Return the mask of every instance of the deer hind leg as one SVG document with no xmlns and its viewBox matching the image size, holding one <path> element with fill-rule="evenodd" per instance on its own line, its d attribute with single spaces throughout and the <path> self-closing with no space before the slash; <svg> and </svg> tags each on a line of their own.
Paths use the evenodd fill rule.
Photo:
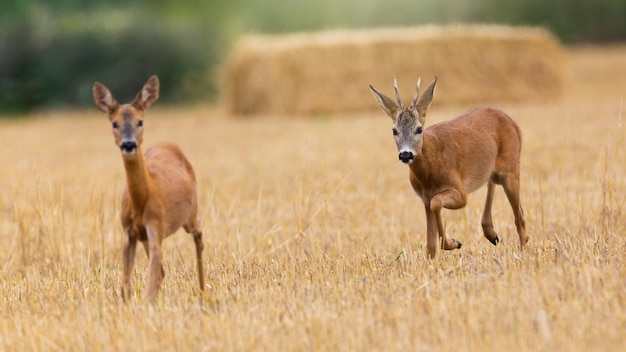
<svg viewBox="0 0 626 352">
<path fill-rule="evenodd" d="M 162 262 L 161 238 L 151 225 L 146 226 L 146 231 L 148 239 L 149 255 L 148 282 L 148 286 L 147 299 L 153 304 L 156 300 L 157 294 L 163 279 L 164 273 Z"/>
<path fill-rule="evenodd" d="M 204 292 L 204 285 L 205 287 L 204 279 L 204 275 L 202 258 L 202 254 L 204 247 L 202 240 L 203 235 L 201 231 L 195 231 L 193 234 L 196 249 L 197 263 L 197 270 L 198 270 L 200 290 Z"/>
<path fill-rule="evenodd" d="M 488 183 L 488 187 L 484 211 L 482 216 L 481 223 L 484 235 L 493 245 L 497 245 L 500 240 L 497 234 L 494 230 L 493 225 L 491 214 L 492 205 L 495 188 L 495 184 L 491 179 Z"/>
<path fill-rule="evenodd" d="M 124 246 L 123 255 L 123 274 L 122 293 L 122 297 L 125 303 L 130 299 L 131 293 L 131 281 L 130 277 L 134 266 L 134 260 L 136 251 L 136 247 L 137 239 L 131 232 L 129 228 L 125 229 L 126 237 L 126 242 Z"/>
<path fill-rule="evenodd" d="M 184 226 L 185 230 L 193 236 L 194 241 L 196 250 L 197 268 L 199 280 L 200 290 L 204 291 L 205 282 L 204 281 L 204 272 L 203 267 L 202 254 L 204 247 L 203 240 L 202 242 L 203 233 L 199 229 L 199 221 L 195 220 L 194 226 Z"/>
<path fill-rule="evenodd" d="M 450 189 L 434 195 L 430 202 L 430 209 L 434 215 L 435 220 L 438 232 L 441 239 L 441 248 L 445 250 L 449 250 L 461 248 L 461 243 L 457 240 L 452 238 L 448 238 L 441 218 L 441 208 L 452 209 L 458 209 L 464 207 L 466 204 L 466 195 L 455 189 Z"/>
<path fill-rule="evenodd" d="M 521 205 L 519 193 L 520 186 L 519 179 L 519 173 L 511 173 L 506 176 L 502 183 L 503 188 L 511 206 L 514 214 L 516 228 L 518 233 L 521 248 L 524 248 L 529 239 L 526 234 L 524 214 L 523 209 Z"/>
</svg>

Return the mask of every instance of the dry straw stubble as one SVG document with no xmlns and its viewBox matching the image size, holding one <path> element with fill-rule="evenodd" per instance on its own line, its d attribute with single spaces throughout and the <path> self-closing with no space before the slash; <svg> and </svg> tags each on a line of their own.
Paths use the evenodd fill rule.
<svg viewBox="0 0 626 352">
<path fill-rule="evenodd" d="M 154 309 L 144 300 L 147 258 L 140 247 L 133 279 L 136 294 L 131 304 L 123 305 L 120 295 L 124 235 L 119 220 L 119 203 L 125 180 L 119 152 L 111 140 L 109 122 L 95 108 L 77 112 L 60 111 L 21 119 L 0 120 L 0 304 L 0 351 L 106 350 L 279 351 L 620 351 L 626 343 L 626 191 L 626 132 L 623 127 L 626 106 L 619 103 L 626 93 L 626 46 L 608 48 L 574 48 L 567 51 L 577 82 L 566 86 L 563 101 L 552 104 L 512 104 L 501 107 L 517 120 L 525 134 L 522 158 L 522 192 L 530 241 L 527 251 L 519 251 L 511 209 L 499 186 L 494 201 L 494 224 L 503 241 L 496 248 L 483 239 L 480 222 L 485 196 L 484 188 L 469 196 L 467 208 L 445 212 L 448 233 L 463 242 L 462 250 L 445 251 L 432 262 L 425 259 L 425 221 L 422 207 L 407 179 L 406 166 L 399 164 L 388 118 L 376 110 L 346 118 L 316 119 L 287 119 L 276 116 L 245 120 L 228 118 L 223 111 L 205 107 L 155 107 L 146 118 L 146 146 L 165 140 L 178 143 L 196 168 L 205 241 L 207 288 L 199 305 L 192 239 L 182 231 L 164 241 L 166 280 Z M 433 108 L 428 117 L 431 123 L 448 120 L 468 107 Z"/>
<path fill-rule="evenodd" d="M 564 51 L 556 39 L 547 31 L 537 28 L 484 25 L 447 26 L 354 30 L 340 30 L 312 33 L 266 36 L 257 35 L 245 37 L 238 42 L 225 66 L 223 76 L 223 92 L 225 101 L 230 111 L 236 114 L 255 114 L 328 113 L 374 109 L 375 105 L 367 92 L 368 83 L 381 88 L 390 86 L 394 75 L 398 77 L 400 87 L 405 87 L 405 94 L 410 95 L 419 75 L 429 80 L 436 74 L 441 78 L 437 96 L 437 104 L 476 104 L 498 102 L 543 101 L 558 98 L 562 92 L 566 69 Z"/>
</svg>

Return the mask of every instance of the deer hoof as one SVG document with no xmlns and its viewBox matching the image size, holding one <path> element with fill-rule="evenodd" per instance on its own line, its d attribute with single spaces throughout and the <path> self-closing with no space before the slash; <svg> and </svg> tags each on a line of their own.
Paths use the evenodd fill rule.
<svg viewBox="0 0 626 352">
<path fill-rule="evenodd" d="M 495 246 L 500 242 L 499 238 L 496 236 L 496 237 L 492 239 L 487 239 Z"/>
<path fill-rule="evenodd" d="M 460 249 L 462 245 L 459 241 L 453 238 L 449 238 L 445 241 L 447 242 L 442 243 L 442 249 L 447 250 L 449 250 Z"/>
</svg>

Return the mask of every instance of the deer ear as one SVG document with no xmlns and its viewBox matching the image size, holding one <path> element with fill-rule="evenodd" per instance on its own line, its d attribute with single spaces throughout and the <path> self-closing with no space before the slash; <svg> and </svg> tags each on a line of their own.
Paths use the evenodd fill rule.
<svg viewBox="0 0 626 352">
<path fill-rule="evenodd" d="M 437 80 L 437 76 L 435 76 L 433 80 L 426 89 L 421 97 L 418 102 L 416 108 L 418 112 L 420 121 L 423 125 L 424 120 L 432 102 L 434 90 Z"/>
<path fill-rule="evenodd" d="M 158 99 L 159 95 L 159 80 L 157 76 L 153 74 L 145 84 L 142 89 L 137 95 L 135 99 L 132 104 L 136 108 L 140 110 L 146 110 Z"/>
<path fill-rule="evenodd" d="M 109 114 L 113 112 L 118 109 L 118 104 L 108 89 L 102 84 L 98 82 L 95 82 L 93 88 L 93 96 L 95 104 L 101 111 Z"/>
<path fill-rule="evenodd" d="M 398 108 L 398 104 L 388 97 L 378 91 L 370 84 L 369 87 L 373 94 L 379 105 L 386 114 L 394 120 L 395 120 L 396 112 Z"/>
</svg>

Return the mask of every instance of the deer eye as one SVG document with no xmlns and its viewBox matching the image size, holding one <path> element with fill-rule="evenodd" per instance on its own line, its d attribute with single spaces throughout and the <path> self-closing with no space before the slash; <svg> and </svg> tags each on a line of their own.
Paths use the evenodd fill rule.
<svg viewBox="0 0 626 352">
<path fill-rule="evenodd" d="M 393 128 L 392 131 L 393 135 L 396 136 L 398 135 L 398 130 L 395 128 Z"/>
<path fill-rule="evenodd" d="M 143 125 L 143 120 L 139 120 L 137 124 L 137 127 L 142 127 Z"/>
<path fill-rule="evenodd" d="M 119 128 L 119 124 L 116 122 L 112 122 L 112 126 L 114 129 L 118 129 Z"/>
<path fill-rule="evenodd" d="M 423 130 L 423 128 L 421 127 L 419 127 L 417 128 L 415 133 L 419 135 L 420 134 L 422 134 Z"/>
</svg>

